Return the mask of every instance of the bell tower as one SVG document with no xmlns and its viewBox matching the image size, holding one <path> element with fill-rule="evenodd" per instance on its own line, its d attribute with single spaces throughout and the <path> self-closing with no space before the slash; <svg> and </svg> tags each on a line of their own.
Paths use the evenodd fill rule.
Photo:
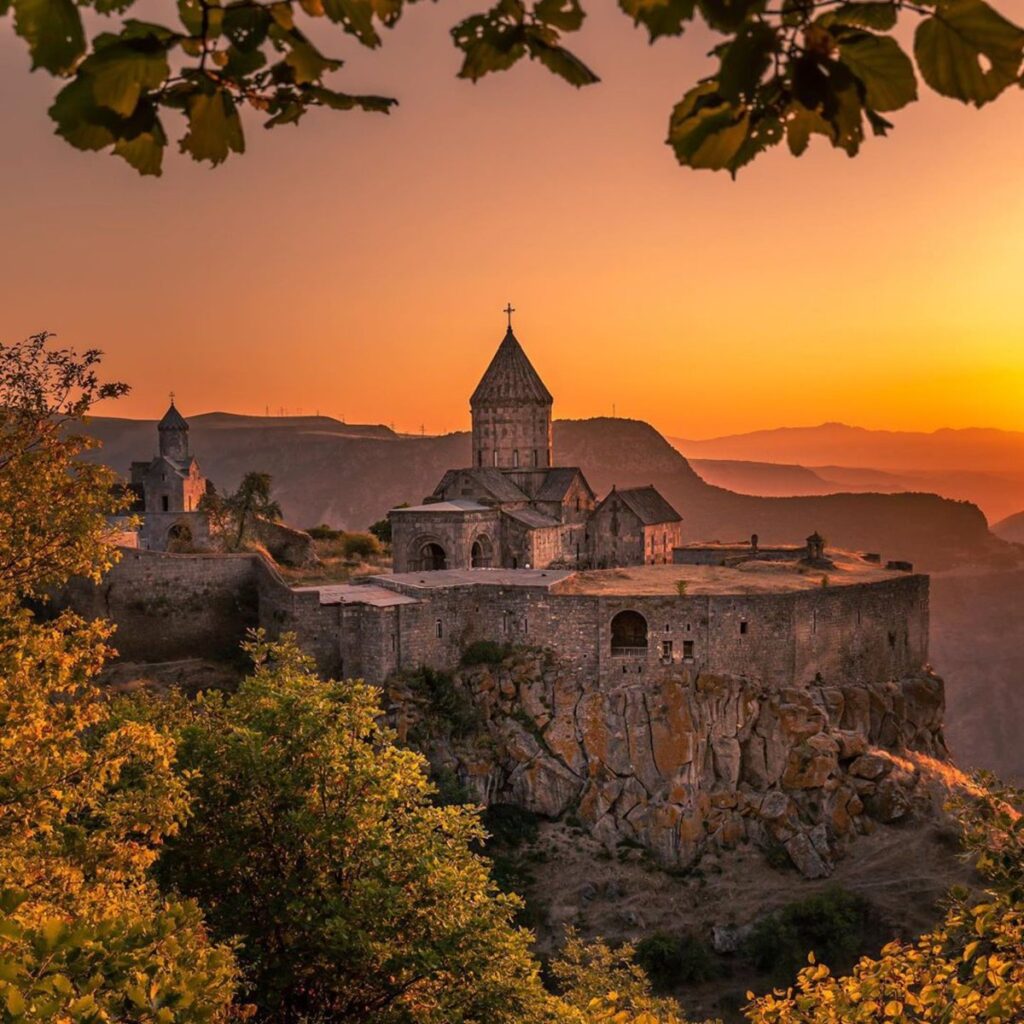
<svg viewBox="0 0 1024 1024">
<path fill-rule="evenodd" d="M 479 468 L 519 469 L 548 468 L 553 464 L 551 415 L 553 399 L 526 355 L 512 329 L 511 316 L 514 310 L 510 303 L 504 311 L 508 318 L 506 334 L 470 399 L 472 419 L 473 465 Z"/>
<path fill-rule="evenodd" d="M 188 431 L 189 427 L 187 422 L 178 411 L 174 403 L 174 396 L 172 392 L 170 406 L 158 424 L 159 444 L 159 455 L 173 461 L 184 463 L 190 458 Z"/>
</svg>

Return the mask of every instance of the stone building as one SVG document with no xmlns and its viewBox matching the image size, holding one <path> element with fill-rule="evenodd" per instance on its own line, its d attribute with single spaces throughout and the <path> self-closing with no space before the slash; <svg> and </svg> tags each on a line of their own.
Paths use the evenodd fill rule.
<svg viewBox="0 0 1024 1024">
<path fill-rule="evenodd" d="M 599 503 L 590 519 L 588 532 L 593 553 L 591 563 L 596 568 L 645 564 L 667 564 L 673 562 L 673 552 L 682 542 L 681 517 L 653 486 L 619 490 L 615 488 Z"/>
<path fill-rule="evenodd" d="M 189 426 L 176 407 L 172 398 L 170 406 L 158 424 L 158 454 L 149 461 L 132 461 L 130 472 L 130 486 L 136 497 L 134 510 L 143 517 L 138 539 L 140 548 L 159 551 L 205 545 L 209 538 L 208 518 L 198 510 L 201 499 L 212 486 L 202 474 L 197 461 L 190 451 Z"/>
<path fill-rule="evenodd" d="M 559 467 L 554 464 L 551 415 L 553 399 L 513 332 L 510 321 L 506 334 L 470 399 L 472 422 L 472 467 L 449 470 L 422 504 L 390 511 L 395 572 L 415 572 L 470 568 L 564 568 L 607 567 L 671 561 L 671 550 L 681 544 L 681 517 L 652 486 L 610 493 L 599 506 L 595 494 L 579 467 Z"/>
</svg>

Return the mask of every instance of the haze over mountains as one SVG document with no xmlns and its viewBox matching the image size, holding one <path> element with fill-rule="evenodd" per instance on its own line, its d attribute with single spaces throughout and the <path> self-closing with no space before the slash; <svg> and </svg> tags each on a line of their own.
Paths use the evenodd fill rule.
<svg viewBox="0 0 1024 1024">
<path fill-rule="evenodd" d="M 710 482 L 747 493 L 770 494 L 820 494 L 841 491 L 928 491 L 978 504 L 993 524 L 1024 509 L 1024 433 L 991 429 L 942 429 L 930 433 L 871 430 L 833 422 L 814 427 L 780 428 L 703 440 L 670 438 L 671 443 L 690 459 L 693 466 Z"/>
<path fill-rule="evenodd" d="M 655 485 L 682 514 L 688 540 L 737 540 L 757 533 L 763 542 L 800 542 L 816 528 L 837 545 L 910 560 L 935 568 L 982 556 L 996 543 L 977 507 L 927 494 L 842 494 L 789 497 L 762 497 L 740 494 L 708 484 L 672 446 L 648 424 L 635 420 L 601 418 L 577 421 L 558 421 L 554 424 L 556 463 L 580 466 L 600 496 L 614 486 Z M 275 495 L 290 523 L 308 527 L 322 522 L 349 529 L 363 529 L 402 502 L 417 503 L 430 493 L 446 469 L 471 464 L 469 433 L 422 437 L 397 435 L 384 426 L 349 425 L 326 417 L 264 418 L 215 413 L 190 417 L 192 446 L 206 474 L 222 489 L 232 489 L 247 470 L 261 470 L 273 475 Z M 155 447 L 155 422 L 96 417 L 89 428 L 105 444 L 99 456 L 122 473 L 133 459 L 150 457 Z"/>
<path fill-rule="evenodd" d="M 802 492 L 795 498 L 738 494 L 707 480 L 757 488 L 767 496 L 794 485 L 817 486 L 815 479 L 869 484 L 890 476 L 890 470 L 851 470 L 839 461 L 875 457 L 891 467 L 876 432 L 836 426 L 799 431 L 764 432 L 760 435 L 849 437 L 871 435 L 872 451 L 806 447 L 793 453 L 812 456 L 829 469 L 718 459 L 717 442 L 678 442 L 708 446 L 717 458 L 688 460 L 649 425 L 635 420 L 599 419 L 554 422 L 554 443 L 557 462 L 581 467 L 600 496 L 613 486 L 655 484 L 683 515 L 686 540 L 747 539 L 756 531 L 763 542 L 799 542 L 817 528 L 835 545 L 914 561 L 917 568 L 932 572 L 932 657 L 946 681 L 949 711 L 947 737 L 960 764 L 988 766 L 1010 779 L 1024 779 L 1024 750 L 1016 739 L 1024 725 L 1024 646 L 1020 642 L 1019 604 L 1024 585 L 1021 550 L 990 534 L 983 514 L 975 505 L 930 494 Z M 270 472 L 287 521 L 305 527 L 321 523 L 362 530 L 400 502 L 417 502 L 430 493 L 446 469 L 470 463 L 469 433 L 430 437 L 400 436 L 384 425 L 350 425 L 327 417 L 256 417 L 214 413 L 189 417 L 192 447 L 206 474 L 221 490 L 234 488 L 247 470 Z M 156 422 L 98 417 L 90 420 L 89 429 L 105 446 L 92 455 L 125 474 L 132 460 L 151 457 L 156 447 Z M 725 453 L 742 456 L 746 451 L 737 439 L 720 439 Z M 762 459 L 777 451 L 765 445 L 748 453 Z M 930 466 L 947 466 L 933 450 Z M 971 435 L 999 435 L 997 431 L 971 431 Z"/>
</svg>

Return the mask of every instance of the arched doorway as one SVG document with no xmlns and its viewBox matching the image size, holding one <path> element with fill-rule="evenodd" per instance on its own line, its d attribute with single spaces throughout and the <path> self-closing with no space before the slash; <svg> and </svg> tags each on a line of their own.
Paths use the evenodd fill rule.
<svg viewBox="0 0 1024 1024">
<path fill-rule="evenodd" d="M 489 567 L 493 565 L 493 546 L 489 538 L 485 535 L 480 535 L 472 542 L 470 562 L 472 568 Z"/>
<path fill-rule="evenodd" d="M 644 616 L 634 610 L 625 610 L 616 614 L 611 621 L 611 652 L 612 656 L 641 657 L 646 656 L 648 644 L 648 624 Z"/>
<path fill-rule="evenodd" d="M 432 542 L 428 542 L 422 546 L 420 550 L 419 563 L 421 570 L 429 571 L 444 570 L 447 566 L 447 561 L 445 551 L 439 544 Z"/>
<path fill-rule="evenodd" d="M 193 542 L 193 535 L 191 529 L 187 523 L 175 523 L 169 529 L 167 534 L 166 549 L 171 552 L 180 551 L 187 551 L 191 549 Z"/>
</svg>

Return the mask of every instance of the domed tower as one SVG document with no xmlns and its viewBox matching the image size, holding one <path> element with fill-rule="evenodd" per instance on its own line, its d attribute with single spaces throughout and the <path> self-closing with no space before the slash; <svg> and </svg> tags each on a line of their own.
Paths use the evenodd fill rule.
<svg viewBox="0 0 1024 1024">
<path fill-rule="evenodd" d="M 509 323 L 505 337 L 471 397 L 473 456 L 474 466 L 507 469 L 547 468 L 553 465 L 551 413 L 553 399 L 512 332 L 510 307 L 508 307 Z"/>
<path fill-rule="evenodd" d="M 170 406 L 158 425 L 159 439 L 159 455 L 176 462 L 187 462 L 190 456 L 188 435 L 189 427 L 187 422 L 176 409 L 172 395 Z"/>
</svg>

